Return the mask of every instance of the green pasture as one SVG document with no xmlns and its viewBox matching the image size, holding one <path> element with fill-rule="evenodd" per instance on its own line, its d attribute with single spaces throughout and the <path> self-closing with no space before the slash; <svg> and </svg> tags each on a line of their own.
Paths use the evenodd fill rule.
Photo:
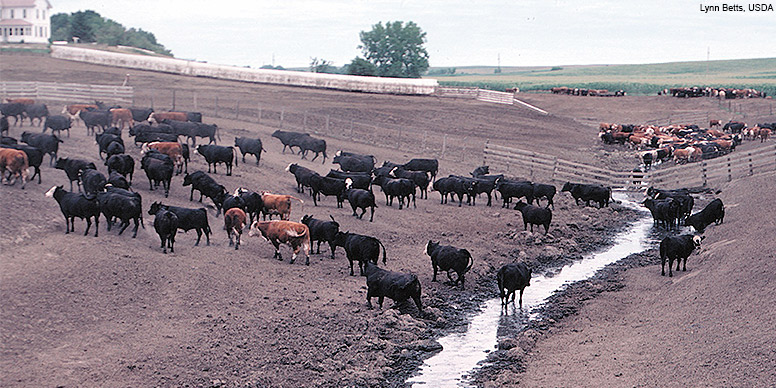
<svg viewBox="0 0 776 388">
<path fill-rule="evenodd" d="M 659 64 L 617 65 L 563 66 L 531 67 L 501 67 L 501 73 L 494 73 L 496 67 L 457 67 L 454 74 L 427 76 L 437 79 L 442 86 L 478 87 L 495 90 L 518 87 L 523 91 L 544 91 L 557 86 L 617 90 L 622 89 L 631 94 L 654 94 L 665 88 L 688 86 L 699 86 L 749 88 L 766 91 L 770 95 L 776 94 L 776 58 L 663 63 Z"/>
</svg>

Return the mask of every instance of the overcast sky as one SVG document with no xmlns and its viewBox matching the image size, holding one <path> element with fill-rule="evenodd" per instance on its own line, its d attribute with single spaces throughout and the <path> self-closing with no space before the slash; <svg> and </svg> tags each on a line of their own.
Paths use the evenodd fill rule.
<svg viewBox="0 0 776 388">
<path fill-rule="evenodd" d="M 216 1 L 194 0 L 50 0 L 54 13 L 68 13 L 90 9 L 129 28 L 134 27 L 154 33 L 157 39 L 178 58 L 206 61 L 211 63 L 258 67 L 267 64 L 295 67 L 307 67 L 312 57 L 328 60 L 340 67 L 359 55 L 359 32 L 369 30 L 377 22 L 398 21 L 414 21 L 427 35 L 426 46 L 432 67 L 445 66 L 494 65 L 508 66 L 649 63 L 721 59 L 776 57 L 776 12 L 749 12 L 747 2 L 741 2 L 745 12 L 722 12 L 722 2 L 700 2 L 696 0 L 580 0 L 499 0 L 483 1 L 461 0 L 298 0 L 271 1 L 263 0 L 226 0 Z M 701 6 L 720 6 L 720 11 L 704 13 Z"/>
</svg>

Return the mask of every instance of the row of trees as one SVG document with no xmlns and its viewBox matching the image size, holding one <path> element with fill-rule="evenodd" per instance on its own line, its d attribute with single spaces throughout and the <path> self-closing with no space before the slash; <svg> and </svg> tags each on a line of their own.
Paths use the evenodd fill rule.
<svg viewBox="0 0 776 388">
<path fill-rule="evenodd" d="M 51 16 L 52 41 L 66 41 L 73 42 L 75 37 L 81 42 L 95 42 L 115 46 L 120 45 L 141 48 L 165 55 L 172 55 L 171 51 L 156 41 L 154 34 L 140 29 L 131 28 L 127 29 L 122 25 L 110 19 L 103 18 L 100 14 L 91 10 L 75 12 L 71 14 L 61 13 Z"/>
</svg>

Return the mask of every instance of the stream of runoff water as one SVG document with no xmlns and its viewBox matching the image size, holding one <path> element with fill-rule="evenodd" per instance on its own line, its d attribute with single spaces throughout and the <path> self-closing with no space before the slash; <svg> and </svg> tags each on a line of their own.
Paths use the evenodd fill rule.
<svg viewBox="0 0 776 388">
<path fill-rule="evenodd" d="M 497 334 L 500 324 L 515 325 L 522 325 L 521 313 L 529 319 L 537 318 L 532 311 L 543 304 L 553 293 L 560 290 L 568 284 L 587 279 L 606 266 L 632 254 L 644 251 L 657 240 L 650 236 L 653 222 L 646 209 L 623 192 L 614 192 L 613 197 L 623 205 L 643 212 L 643 216 L 624 231 L 614 237 L 615 245 L 563 267 L 555 275 L 548 277 L 537 275 L 532 277 L 530 286 L 525 289 L 523 299 L 523 311 L 509 303 L 506 311 L 509 315 L 505 318 L 499 297 L 485 302 L 480 313 L 472 317 L 466 331 L 461 333 L 453 333 L 438 340 L 444 349 L 425 361 L 417 374 L 406 381 L 414 388 L 437 387 L 474 387 L 465 378 L 481 361 L 485 360 L 489 352 L 495 349 L 498 341 Z"/>
</svg>

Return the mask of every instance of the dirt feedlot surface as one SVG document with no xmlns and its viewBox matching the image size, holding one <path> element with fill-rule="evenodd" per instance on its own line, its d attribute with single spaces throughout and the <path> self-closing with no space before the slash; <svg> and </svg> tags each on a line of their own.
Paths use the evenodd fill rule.
<svg viewBox="0 0 776 388">
<path fill-rule="evenodd" d="M 481 299 L 495 295 L 494 273 L 503 263 L 525 259 L 538 270 L 556 266 L 606 243 L 612 234 L 635 216 L 632 212 L 615 205 L 605 209 L 577 208 L 569 197 L 558 194 L 550 233 L 546 236 L 522 232 L 520 215 L 514 210 L 485 206 L 481 197 L 476 207 L 440 205 L 437 192 L 417 202 L 417 208 L 400 210 L 386 206 L 380 190 L 374 223 L 353 218 L 348 207 L 338 210 L 332 197 L 313 207 L 308 194 L 295 194 L 293 177 L 283 169 L 296 162 L 325 174 L 332 165 L 306 161 L 282 151 L 280 143 L 268 135 L 275 129 L 250 123 L 208 118 L 204 122 L 216 122 L 223 131 L 221 144 L 230 144 L 233 136 L 260 136 L 267 150 L 257 168 L 251 155 L 227 178 L 222 170 L 212 176 L 230 191 L 239 186 L 297 195 L 305 201 L 303 209 L 293 208 L 292 221 L 307 213 L 322 219 L 332 215 L 344 230 L 378 237 L 387 246 L 387 269 L 417 273 L 422 285 L 425 315 L 410 307 L 367 310 L 364 277 L 351 276 L 341 247 L 332 261 L 327 248 L 312 256 L 309 268 L 299 261 L 289 265 L 290 249 L 283 247 L 284 262 L 273 260 L 271 243 L 245 235 L 240 251 L 230 250 L 220 217 L 210 207 L 211 246 L 192 247 L 197 235 L 178 233 L 175 254 L 162 254 L 148 214 L 136 238 L 107 231 L 103 220 L 98 238 L 82 235 L 86 222 L 76 221 L 76 234 L 65 235 L 62 217 L 55 200 L 42 196 L 52 185 L 68 185 L 64 172 L 43 165 L 43 184 L 28 183 L 27 188 L 0 186 L 3 222 L 0 226 L 0 298 L 2 302 L 0 372 L 5 386 L 399 386 L 420 360 L 438 348 L 433 339 L 444 332 L 462 328 L 462 312 L 473 310 Z M 575 116 L 552 116 L 547 125 L 530 111 L 475 102 L 424 97 L 402 97 L 254 85 L 131 71 L 137 105 L 144 106 L 144 94 L 167 87 L 224 93 L 245 89 L 271 106 L 401 122 L 409 119 L 455 133 L 478 127 L 477 139 L 490 138 L 552 154 L 570 153 L 586 164 L 606 158 L 595 139 L 596 128 L 578 123 Z M 127 70 L 20 55 L 4 55 L 0 62 L 0 80 L 12 80 L 119 84 Z M 465 291 L 455 290 L 443 282 L 432 283 L 429 259 L 421 252 L 429 239 L 470 249 L 475 260 Z M 133 187 L 143 195 L 144 212 L 153 201 L 192 207 L 201 206 L 188 201 L 189 188 L 181 186 L 182 176 L 174 176 L 169 199 L 150 191 L 143 171 L 136 168 Z M 93 138 L 86 138 L 84 126 L 76 126 L 60 148 L 60 156 L 93 160 L 104 173 Z M 380 160 L 401 161 L 426 156 L 327 138 L 330 157 L 338 148 L 375 155 Z M 585 117 L 603 121 L 627 120 L 631 110 L 617 111 L 604 99 L 585 108 Z M 750 201 L 745 191 L 735 203 L 740 209 L 763 206 L 772 198 L 773 179 L 760 179 L 756 184 L 772 191 Z M 466 176 L 476 165 L 440 161 L 440 177 L 452 173 Z M 767 334 L 772 325 L 758 319 L 746 336 L 732 337 L 730 345 L 749 343 L 749 333 Z M 518 382 L 511 367 L 486 378 L 498 386 Z M 742 223 L 723 238 L 748 241 L 742 221 L 731 207 L 729 217 Z M 680 339 L 691 323 L 662 326 L 661 334 Z M 773 366 L 773 355 L 763 348 L 759 364 L 737 365 L 737 369 Z M 663 107 L 665 100 L 635 98 L 614 103 L 620 109 L 638 101 Z M 552 382 L 548 385 L 575 385 L 575 374 L 584 374 L 582 367 L 562 370 L 572 383 Z M 738 299 L 752 291 L 746 281 L 730 284 Z M 634 362 L 627 367 L 651 377 L 653 366 Z M 650 266 L 652 287 L 669 287 L 666 278 L 654 277 L 655 265 Z M 574 101 L 549 100 L 561 110 L 574 111 Z M 207 168 L 203 159 L 194 154 L 188 171 Z M 719 302 L 719 320 L 731 315 L 733 308 Z M 40 131 L 27 125 L 11 128 L 11 136 L 18 137 L 23 130 Z M 762 238 L 762 252 L 773 252 L 773 239 Z M 673 283 L 695 274 L 691 258 L 690 271 L 675 277 Z M 625 341 L 631 333 L 625 331 L 607 341 Z M 655 338 L 647 337 L 638 345 L 650 349 Z M 543 351 L 540 340 L 537 355 L 552 355 L 553 347 Z M 731 267 L 739 259 L 729 244 Z M 757 379 L 762 373 L 740 373 L 743 378 Z M 128 153 L 139 160 L 139 150 L 129 146 Z M 766 279 L 772 267 L 758 267 Z M 706 353 L 722 351 L 710 342 Z M 682 312 L 668 309 L 678 320 Z"/>
</svg>

